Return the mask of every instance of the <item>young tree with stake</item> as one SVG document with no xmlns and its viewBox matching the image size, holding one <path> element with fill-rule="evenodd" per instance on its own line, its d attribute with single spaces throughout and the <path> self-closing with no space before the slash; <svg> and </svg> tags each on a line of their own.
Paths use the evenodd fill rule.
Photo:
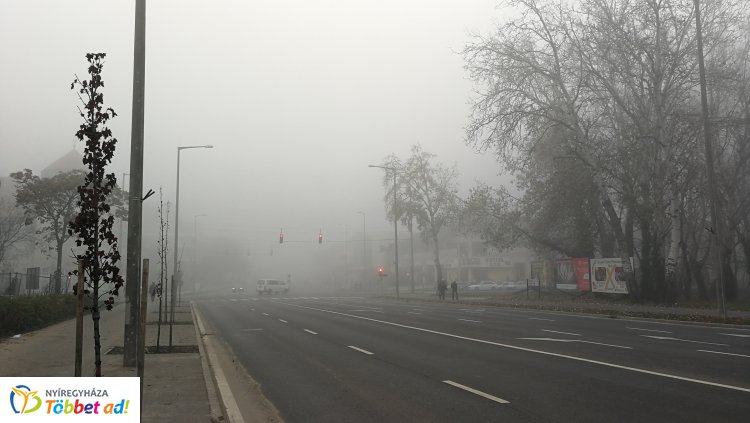
<svg viewBox="0 0 750 423">
<path fill-rule="evenodd" d="M 91 300 L 90 307 L 94 330 L 95 376 L 101 376 L 100 309 L 102 305 L 108 310 L 112 309 L 115 295 L 123 284 L 123 279 L 117 266 L 120 256 L 117 246 L 117 237 L 113 234 L 112 229 L 115 217 L 108 199 L 116 185 L 116 178 L 114 173 L 105 174 L 105 167 L 111 163 L 117 141 L 106 124 L 116 114 L 112 108 L 104 109 L 102 89 L 104 85 L 101 75 L 105 53 L 90 53 L 86 55 L 89 64 L 88 71 L 90 79 L 81 81 L 76 75 L 70 89 L 77 89 L 78 95 L 85 109 L 78 111 L 84 121 L 75 136 L 86 143 L 83 162 L 88 168 L 84 183 L 78 187 L 80 212 L 70 225 L 70 234 L 77 234 L 76 245 L 86 249 L 76 257 L 84 263 L 86 293 Z"/>
</svg>

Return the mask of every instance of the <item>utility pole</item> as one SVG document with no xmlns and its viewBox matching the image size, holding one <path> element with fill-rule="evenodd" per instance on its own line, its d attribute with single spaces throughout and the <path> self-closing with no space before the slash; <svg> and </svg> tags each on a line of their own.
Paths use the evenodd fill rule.
<svg viewBox="0 0 750 423">
<path fill-rule="evenodd" d="M 711 140 L 711 128 L 710 124 L 704 61 L 701 17 L 699 0 L 694 0 L 696 27 L 696 36 L 700 83 L 702 114 L 704 137 L 708 190 L 710 198 L 710 203 L 712 227 L 712 237 L 716 251 L 719 279 L 716 289 L 719 316 L 726 320 L 727 316 L 725 304 L 724 284 L 723 253 L 723 236 L 722 223 L 719 219 L 718 214 L 718 203 L 717 194 L 718 190 L 716 185 L 713 158 L 713 154 Z"/>
<path fill-rule="evenodd" d="M 123 366 L 128 367 L 135 367 L 137 355 L 139 308 L 139 287 L 142 234 L 142 210 L 143 166 L 144 122 L 145 73 L 145 22 L 146 0 L 136 0 L 135 15 L 133 90 L 132 111 L 129 197 L 128 214 L 128 228 L 126 284 L 125 288 L 126 296 Z"/>
</svg>

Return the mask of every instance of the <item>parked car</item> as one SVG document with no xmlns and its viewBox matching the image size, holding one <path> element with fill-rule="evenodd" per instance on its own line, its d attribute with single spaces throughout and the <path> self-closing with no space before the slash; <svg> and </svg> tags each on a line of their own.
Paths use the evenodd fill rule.
<svg viewBox="0 0 750 423">
<path fill-rule="evenodd" d="M 499 285 L 492 281 L 482 281 L 476 284 L 469 285 L 468 290 L 482 291 L 495 290 L 499 288 Z"/>
</svg>

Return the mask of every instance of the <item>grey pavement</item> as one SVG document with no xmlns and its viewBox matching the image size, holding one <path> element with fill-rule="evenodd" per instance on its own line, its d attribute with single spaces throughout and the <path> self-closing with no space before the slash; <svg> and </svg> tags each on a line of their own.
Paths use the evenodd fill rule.
<svg viewBox="0 0 750 423">
<path fill-rule="evenodd" d="M 203 361 L 206 355 L 196 352 L 177 352 L 145 355 L 144 386 L 142 422 L 205 422 L 222 420 L 222 412 L 208 367 Z M 75 318 L 18 337 L 0 340 L 0 376 L 26 376 L 53 377 L 74 375 L 75 329 Z M 125 308 L 122 304 L 109 311 L 103 311 L 101 320 L 102 376 L 136 376 L 136 369 L 122 366 L 123 354 L 107 354 L 112 348 L 123 346 Z M 173 346 L 199 346 L 200 339 L 193 322 L 193 316 L 190 305 L 184 302 L 176 308 L 175 321 L 172 330 Z M 83 376 L 94 376 L 93 325 L 90 315 L 85 315 L 84 321 Z M 149 307 L 146 342 L 147 348 L 156 345 L 158 303 L 149 301 Z M 160 345 L 167 346 L 169 338 L 169 325 L 162 325 Z"/>
</svg>

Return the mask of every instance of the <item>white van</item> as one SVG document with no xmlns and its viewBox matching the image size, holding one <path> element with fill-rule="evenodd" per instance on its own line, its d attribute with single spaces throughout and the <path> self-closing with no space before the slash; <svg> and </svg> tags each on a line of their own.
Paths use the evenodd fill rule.
<svg viewBox="0 0 750 423">
<path fill-rule="evenodd" d="M 260 294 L 268 293 L 271 294 L 278 293 L 282 293 L 286 294 L 289 290 L 289 286 L 287 282 L 282 280 L 272 279 L 262 279 L 257 281 L 257 292 Z"/>
</svg>

